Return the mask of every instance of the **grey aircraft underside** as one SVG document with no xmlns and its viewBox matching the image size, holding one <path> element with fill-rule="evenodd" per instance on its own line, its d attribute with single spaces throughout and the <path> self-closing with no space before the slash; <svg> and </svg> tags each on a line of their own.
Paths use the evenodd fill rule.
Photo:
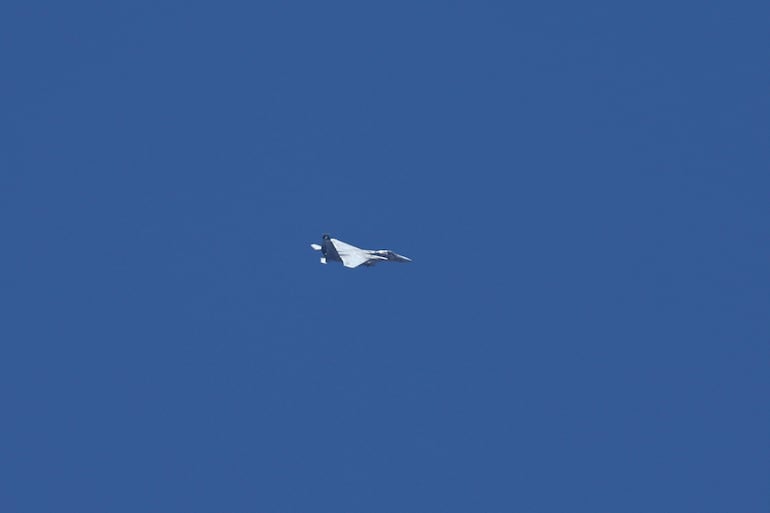
<svg viewBox="0 0 770 513">
<path fill-rule="evenodd" d="M 324 234 L 322 244 L 310 244 L 313 249 L 322 253 L 320 260 L 323 265 L 330 261 L 341 262 L 345 267 L 352 268 L 358 267 L 362 265 L 369 267 L 383 261 L 400 262 L 411 262 L 411 259 L 389 250 L 370 250 L 362 249 L 341 241 L 337 239 L 331 238 L 328 234 Z"/>
</svg>

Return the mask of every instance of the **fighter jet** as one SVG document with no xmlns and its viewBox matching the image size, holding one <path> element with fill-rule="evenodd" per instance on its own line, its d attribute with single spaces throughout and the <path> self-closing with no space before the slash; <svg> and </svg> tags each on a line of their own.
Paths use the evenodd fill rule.
<svg viewBox="0 0 770 513">
<path fill-rule="evenodd" d="M 382 261 L 405 262 L 411 262 L 411 259 L 389 250 L 370 250 L 362 249 L 336 239 L 332 238 L 327 234 L 322 234 L 323 241 L 322 245 L 316 244 L 311 244 L 312 250 L 321 251 L 322 255 L 320 259 L 321 264 L 325 264 L 329 261 L 341 262 L 346 267 L 351 268 L 355 268 L 362 265 L 370 267 Z"/>
</svg>

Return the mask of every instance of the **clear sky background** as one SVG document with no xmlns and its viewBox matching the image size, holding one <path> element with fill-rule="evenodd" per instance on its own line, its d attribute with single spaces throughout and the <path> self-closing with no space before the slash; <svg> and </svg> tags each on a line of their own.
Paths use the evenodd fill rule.
<svg viewBox="0 0 770 513">
<path fill-rule="evenodd" d="M 4 512 L 764 512 L 770 510 L 770 69 L 768 63 L 770 4 L 763 2 L 181 2 L 12 2 L 0 6 L 0 237 L 0 510 Z M 365 248 L 391 248 L 415 262 L 352 270 L 320 263 L 309 245 L 324 232 Z"/>
</svg>

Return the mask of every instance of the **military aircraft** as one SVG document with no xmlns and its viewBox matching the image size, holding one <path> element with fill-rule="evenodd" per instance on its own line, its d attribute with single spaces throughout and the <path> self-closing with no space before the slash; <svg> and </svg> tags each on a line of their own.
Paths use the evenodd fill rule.
<svg viewBox="0 0 770 513">
<path fill-rule="evenodd" d="M 411 262 L 411 259 L 389 250 L 370 250 L 362 249 L 336 239 L 332 238 L 327 234 L 323 234 L 323 245 L 315 244 L 311 244 L 312 250 L 321 251 L 322 255 L 320 259 L 321 264 L 325 264 L 329 261 L 341 262 L 346 267 L 351 268 L 355 268 L 362 265 L 370 267 L 382 261 L 405 262 Z"/>
</svg>

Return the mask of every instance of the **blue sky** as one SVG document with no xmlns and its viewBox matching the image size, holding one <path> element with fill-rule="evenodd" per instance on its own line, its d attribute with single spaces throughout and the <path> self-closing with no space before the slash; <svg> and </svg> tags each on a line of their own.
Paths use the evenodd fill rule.
<svg viewBox="0 0 770 513">
<path fill-rule="evenodd" d="M 470 512 L 759 512 L 770 508 L 769 316 L 770 136 L 767 4 L 714 2 L 589 3 L 285 2 L 10 2 L 0 7 L 2 116 L 0 154 L 0 405 L 0 510 L 17 512 L 309 512 Z M 321 264 L 309 246 L 325 232 L 362 247 L 390 248 L 413 258 L 414 263 L 353 270 Z"/>
</svg>

